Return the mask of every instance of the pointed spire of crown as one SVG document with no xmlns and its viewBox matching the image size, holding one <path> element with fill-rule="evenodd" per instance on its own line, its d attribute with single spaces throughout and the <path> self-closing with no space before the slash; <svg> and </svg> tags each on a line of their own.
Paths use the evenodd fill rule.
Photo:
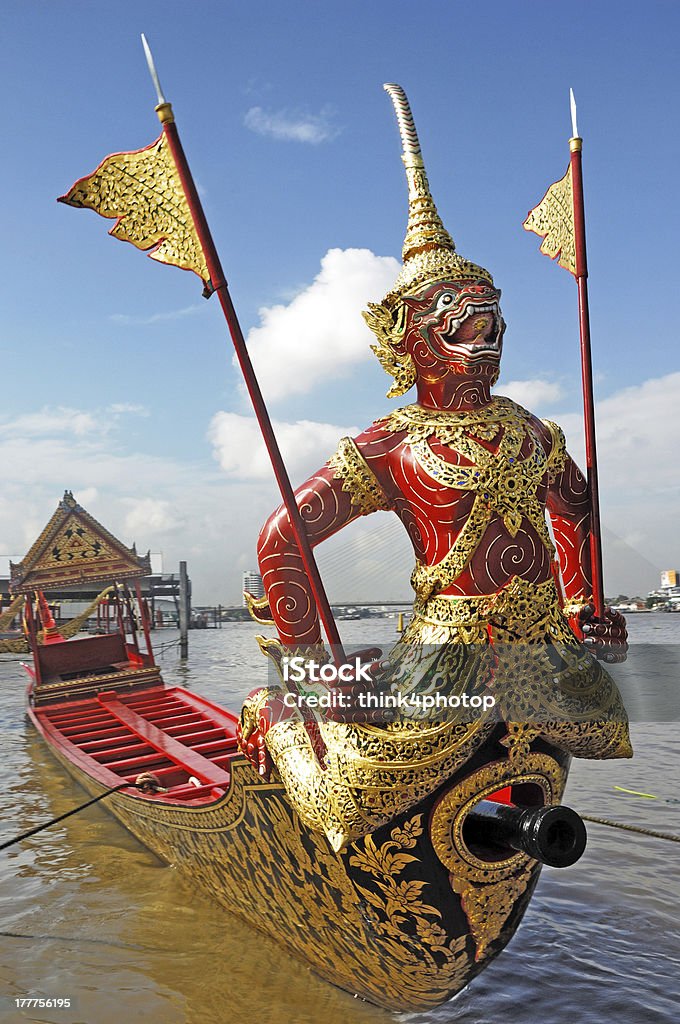
<svg viewBox="0 0 680 1024">
<path fill-rule="evenodd" d="M 403 147 L 402 159 L 405 167 L 409 193 L 409 211 L 407 229 L 403 249 L 403 268 L 393 288 L 385 298 L 384 303 L 392 306 L 407 293 L 427 283 L 440 279 L 493 281 L 489 272 L 458 255 L 455 250 L 455 243 L 440 218 L 431 194 L 413 118 L 408 100 L 402 88 L 393 82 L 383 85 L 393 102 Z"/>
<path fill-rule="evenodd" d="M 403 89 L 395 83 L 386 83 L 384 87 L 393 102 L 403 147 L 402 160 L 405 167 L 408 186 L 409 206 L 408 224 L 403 250 L 404 263 L 417 254 L 425 251 L 438 249 L 448 252 L 455 252 L 455 245 L 451 236 L 444 226 L 432 198 L 415 125 L 408 101 Z"/>
</svg>

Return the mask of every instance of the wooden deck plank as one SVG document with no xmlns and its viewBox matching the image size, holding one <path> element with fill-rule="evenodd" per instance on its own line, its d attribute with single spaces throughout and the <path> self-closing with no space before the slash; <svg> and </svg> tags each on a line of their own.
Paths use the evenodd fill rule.
<svg viewBox="0 0 680 1024">
<path fill-rule="evenodd" d="M 229 773 L 209 760 L 168 735 L 120 701 L 115 693 L 100 693 L 97 698 L 98 702 L 110 712 L 116 719 L 126 726 L 140 738 L 149 743 L 153 748 L 203 782 L 222 787 L 228 786 L 230 777 Z"/>
</svg>

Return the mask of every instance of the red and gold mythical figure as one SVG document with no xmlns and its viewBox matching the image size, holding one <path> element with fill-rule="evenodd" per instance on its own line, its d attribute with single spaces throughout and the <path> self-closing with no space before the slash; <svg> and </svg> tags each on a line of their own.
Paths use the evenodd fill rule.
<svg viewBox="0 0 680 1024">
<path fill-rule="evenodd" d="M 593 617 L 588 543 L 590 515 L 586 480 L 567 453 L 561 429 L 491 390 L 498 377 L 505 325 L 499 307 L 500 294 L 489 272 L 459 255 L 434 206 L 408 102 L 401 88 L 390 85 L 403 143 L 409 194 L 409 215 L 401 272 L 389 293 L 363 315 L 378 340 L 372 349 L 394 381 L 388 396 L 401 396 L 415 386 L 415 401 L 376 421 L 356 437 L 342 439 L 334 456 L 295 493 L 312 546 L 318 544 L 361 515 L 391 509 L 401 520 L 411 540 L 416 560 L 411 580 L 416 595 L 412 620 L 388 659 L 387 678 L 402 691 L 437 675 L 451 694 L 469 687 L 471 667 L 485 679 L 479 686 L 495 696 L 495 707 L 472 721 L 396 721 L 382 725 L 324 721 L 320 726 L 328 752 L 325 769 L 315 758 L 307 733 L 299 720 L 277 721 L 270 690 L 249 698 L 243 712 L 243 746 L 265 774 L 273 762 L 297 810 L 310 826 L 324 830 L 336 848 L 375 828 L 434 789 L 463 765 L 501 723 L 509 759 L 518 763 L 538 738 L 576 756 L 594 758 L 631 757 L 626 718 L 617 688 L 600 662 L 624 660 L 626 648 L 625 622 L 607 610 L 601 621 Z M 284 507 L 271 515 L 259 537 L 259 562 L 270 609 L 282 646 L 319 651 L 322 636 L 314 602 Z M 476 656 L 493 650 L 492 668 Z M 276 640 L 262 645 L 275 654 Z"/>
</svg>

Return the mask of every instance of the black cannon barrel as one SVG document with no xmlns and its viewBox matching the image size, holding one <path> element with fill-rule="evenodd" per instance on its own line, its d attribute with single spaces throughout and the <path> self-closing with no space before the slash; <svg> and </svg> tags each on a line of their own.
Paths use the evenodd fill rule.
<svg viewBox="0 0 680 1024">
<path fill-rule="evenodd" d="M 490 800 L 481 800 L 469 811 L 465 821 L 464 836 L 468 846 L 473 848 L 486 848 L 498 852 L 509 847 L 553 867 L 566 867 L 576 862 L 584 851 L 587 840 L 586 828 L 581 818 L 573 809 L 563 806 L 524 807 L 500 803 Z"/>
</svg>

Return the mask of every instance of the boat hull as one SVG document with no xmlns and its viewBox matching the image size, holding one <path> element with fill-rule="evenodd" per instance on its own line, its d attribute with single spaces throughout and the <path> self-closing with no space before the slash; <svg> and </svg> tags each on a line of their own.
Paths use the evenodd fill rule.
<svg viewBox="0 0 680 1024">
<path fill-rule="evenodd" d="M 221 798 L 196 806 L 181 805 L 166 798 L 123 792 L 110 795 L 105 804 L 130 832 L 165 861 L 189 873 L 222 905 L 265 933 L 328 981 L 383 1008 L 400 1011 L 429 1009 L 460 991 L 509 942 L 526 909 L 540 872 L 540 863 L 512 850 L 495 861 L 482 860 L 464 844 L 465 810 L 480 798 L 512 785 L 532 789 L 543 803 L 559 803 L 566 780 L 569 758 L 539 740 L 519 764 L 511 763 L 497 737 L 492 737 L 465 767 L 435 793 L 388 824 L 336 855 L 323 835 L 307 830 L 291 807 L 280 784 L 262 782 L 245 759 L 236 756 L 230 764 L 230 786 Z M 34 711 L 28 713 L 59 762 L 90 795 L 97 796 L 108 787 L 56 744 Z"/>
</svg>

